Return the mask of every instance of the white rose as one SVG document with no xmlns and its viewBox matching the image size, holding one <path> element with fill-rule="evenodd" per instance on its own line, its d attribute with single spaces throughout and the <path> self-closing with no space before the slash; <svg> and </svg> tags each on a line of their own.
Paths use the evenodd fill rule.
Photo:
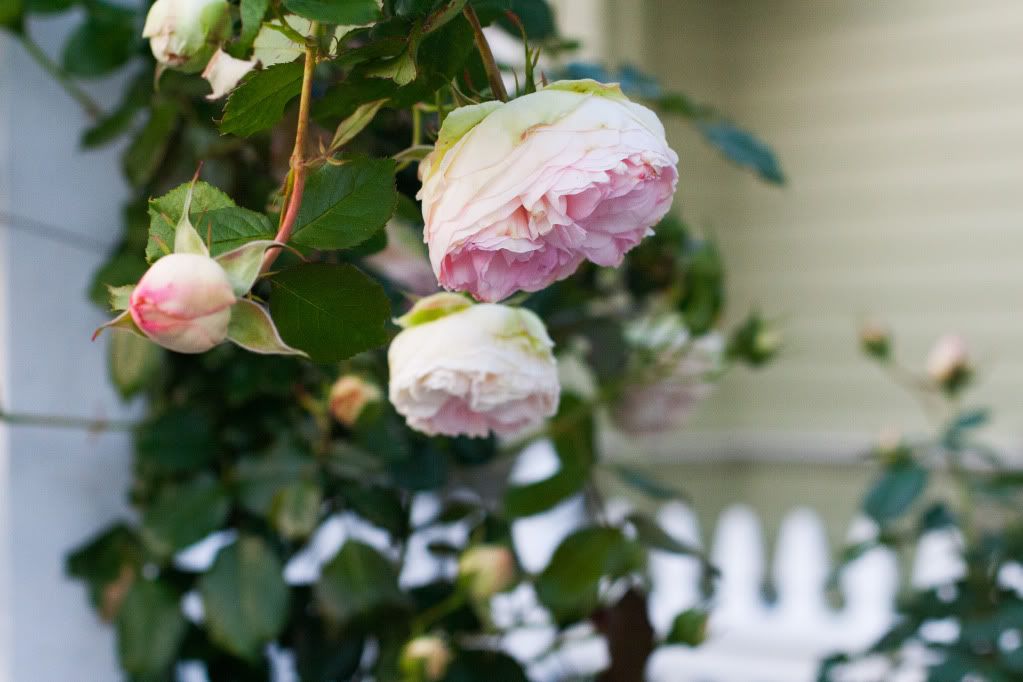
<svg viewBox="0 0 1023 682">
<path fill-rule="evenodd" d="M 143 37 L 149 39 L 151 49 L 156 60 L 165 66 L 187 72 L 197 72 L 202 70 L 213 55 L 219 44 L 229 36 L 231 27 L 228 2 L 224 0 L 157 0 L 150 9 L 143 29 Z"/>
<path fill-rule="evenodd" d="M 512 434 L 537 424 L 556 413 L 560 392 L 556 363 L 551 350 L 553 345 L 541 320 L 532 311 L 495 304 L 473 305 L 464 297 L 442 293 L 423 299 L 399 322 L 407 327 L 392 340 L 388 355 L 390 374 L 389 397 L 396 410 L 404 416 L 411 428 L 433 435 L 485 437 L 491 431 L 500 435 Z"/>
</svg>

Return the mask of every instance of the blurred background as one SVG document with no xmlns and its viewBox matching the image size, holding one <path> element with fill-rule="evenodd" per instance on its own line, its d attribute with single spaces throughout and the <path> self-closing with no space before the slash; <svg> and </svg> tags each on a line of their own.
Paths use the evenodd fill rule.
<svg viewBox="0 0 1023 682">
<path fill-rule="evenodd" d="M 998 416 L 990 438 L 1018 454 L 1023 376 L 1023 318 L 1016 313 L 1023 289 L 1019 260 L 1023 236 L 1023 6 L 1012 0 L 901 0 L 897 2 L 770 0 L 563 0 L 554 3 L 584 46 L 581 58 L 636 66 L 699 101 L 709 102 L 768 142 L 781 158 L 788 184 L 778 190 L 730 168 L 685 124 L 667 121 L 669 140 L 681 156 L 678 206 L 683 206 L 692 226 L 718 239 L 728 271 L 729 311 L 737 318 L 755 306 L 778 321 L 786 337 L 781 357 L 762 373 L 731 372 L 681 432 L 635 441 L 609 431 L 610 452 L 688 490 L 696 517 L 677 517 L 709 545 L 747 532 L 749 580 L 775 586 L 786 582 L 769 569 L 780 533 L 804 553 L 779 565 L 812 564 L 808 580 L 823 585 L 827 554 L 844 543 L 871 471 L 861 457 L 884 426 L 924 428 L 919 407 L 861 357 L 856 330 L 868 316 L 886 319 L 897 329 L 900 352 L 919 365 L 936 337 L 950 330 L 968 335 L 978 360 L 981 391 Z M 76 153 L 84 115 L 7 35 L 0 35 L 0 395 L 5 409 L 109 419 L 130 418 L 138 406 L 122 406 L 105 380 L 105 343 L 86 341 L 102 317 L 84 298 L 90 276 L 116 236 L 121 200 L 127 195 L 118 166 L 120 147 Z M 63 554 L 101 524 L 124 513 L 130 462 L 128 436 L 110 431 L 0 425 L 0 682 L 116 679 L 112 633 L 98 624 L 79 587 L 62 576 Z M 784 682 L 805 680 L 813 650 L 773 652 Z M 56 52 L 75 17 L 65 16 L 32 25 L 43 47 Z M 119 81 L 88 84 L 100 103 L 120 92 Z M 722 531 L 725 518 L 739 530 Z"/>
</svg>

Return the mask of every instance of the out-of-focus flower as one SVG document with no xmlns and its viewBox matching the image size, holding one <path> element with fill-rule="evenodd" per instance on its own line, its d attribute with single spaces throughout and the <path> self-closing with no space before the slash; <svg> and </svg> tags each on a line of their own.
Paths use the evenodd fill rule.
<svg viewBox="0 0 1023 682">
<path fill-rule="evenodd" d="M 860 332 L 860 341 L 863 351 L 868 355 L 878 360 L 884 361 L 890 358 L 891 350 L 891 334 L 887 327 L 875 320 L 869 320 L 862 325 Z"/>
<path fill-rule="evenodd" d="M 506 102 L 488 102 L 455 110 L 445 118 L 435 149 L 421 165 L 425 236 L 435 274 L 445 289 L 470 292 L 478 300 L 496 302 L 518 291 L 536 291 L 572 274 L 583 260 L 615 267 L 669 210 L 677 180 L 677 156 L 667 145 L 662 124 L 652 111 L 627 99 L 616 86 L 585 80 L 556 82 L 535 93 Z"/>
<path fill-rule="evenodd" d="M 371 404 L 379 402 L 382 398 L 382 392 L 378 386 L 357 375 L 343 375 L 332 386 L 329 396 L 329 406 L 331 413 L 337 421 L 349 427 L 355 425 L 363 411 Z"/>
<path fill-rule="evenodd" d="M 231 25 L 228 2 L 224 0 L 157 0 L 149 9 L 142 36 L 149 39 L 152 52 L 157 61 L 168 67 L 187 72 L 197 72 L 203 70 L 220 43 L 229 36 Z"/>
<path fill-rule="evenodd" d="M 692 339 L 678 315 L 670 314 L 634 323 L 625 332 L 633 357 L 633 375 L 636 381 L 626 387 L 613 407 L 612 416 L 616 424 L 625 432 L 636 434 L 661 432 L 682 425 L 699 403 L 713 392 L 717 372 L 722 369 L 725 346 L 722 336 L 715 331 Z"/>
<path fill-rule="evenodd" d="M 237 59 L 222 50 L 218 49 L 207 64 L 201 76 L 211 84 L 212 93 L 205 98 L 211 100 L 219 99 L 227 95 L 234 89 L 244 76 L 256 67 L 258 61 Z"/>
<path fill-rule="evenodd" d="M 438 291 L 438 283 L 431 267 L 427 254 L 417 230 L 399 220 L 392 220 L 386 225 L 387 245 L 383 250 L 364 259 L 367 265 L 410 293 L 424 296 Z"/>
<path fill-rule="evenodd" d="M 927 372 L 932 379 L 947 392 L 954 393 L 965 386 L 971 378 L 973 371 L 966 342 L 961 336 L 949 334 L 942 337 L 936 342 L 928 357 L 927 366 Z"/>
<path fill-rule="evenodd" d="M 440 680 L 445 674 L 453 658 L 452 653 L 445 640 L 438 636 L 430 635 L 424 635 L 409 641 L 403 649 L 400 661 L 402 672 L 408 680 L 420 680 L 425 679 L 431 681 Z"/>
<path fill-rule="evenodd" d="M 510 549 L 500 545 L 476 545 L 465 551 L 460 557 L 458 566 L 459 578 L 475 600 L 484 600 L 509 588 L 514 582 L 516 574 L 515 558 Z"/>
<path fill-rule="evenodd" d="M 132 291 L 129 308 L 131 316 L 139 330 L 156 343 L 171 350 L 183 353 L 202 353 L 227 339 L 232 306 L 237 300 L 227 273 L 214 259 L 197 254 L 175 253 L 163 257 L 154 263 Z"/>
<path fill-rule="evenodd" d="M 390 373 L 389 398 L 398 412 L 404 415 L 410 427 L 428 434 L 484 436 L 491 432 L 501 435 L 512 434 L 538 424 L 556 412 L 560 390 L 552 342 L 541 320 L 531 311 L 494 304 L 473 305 L 465 298 L 452 294 L 440 293 L 422 300 L 398 322 L 406 328 L 394 338 L 388 352 Z"/>
</svg>

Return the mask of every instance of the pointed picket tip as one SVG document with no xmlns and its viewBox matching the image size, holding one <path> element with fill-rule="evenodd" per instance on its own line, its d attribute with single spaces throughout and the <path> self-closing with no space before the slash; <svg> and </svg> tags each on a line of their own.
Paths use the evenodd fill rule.
<svg viewBox="0 0 1023 682">
<path fill-rule="evenodd" d="M 206 244 L 192 224 L 189 216 L 194 187 L 198 177 L 198 171 L 191 183 L 187 192 L 181 217 L 175 228 L 174 253 L 184 253 L 201 255 L 209 257 L 209 251 Z"/>
<path fill-rule="evenodd" d="M 259 275 L 264 255 L 267 249 L 271 247 L 286 248 L 285 244 L 272 240 L 254 240 L 214 258 L 227 274 L 235 294 L 240 297 L 246 294 L 251 289 Z"/>
<path fill-rule="evenodd" d="M 227 339 L 250 352 L 262 354 L 294 355 L 309 358 L 305 352 L 288 346 L 282 339 L 266 309 L 249 299 L 239 299 L 232 307 Z"/>
<path fill-rule="evenodd" d="M 133 333 L 141 337 L 148 338 L 138 327 L 131 316 L 129 311 L 126 310 L 113 319 L 97 328 L 94 332 L 91 338 L 94 342 L 106 328 L 115 331 L 125 331 Z"/>
</svg>

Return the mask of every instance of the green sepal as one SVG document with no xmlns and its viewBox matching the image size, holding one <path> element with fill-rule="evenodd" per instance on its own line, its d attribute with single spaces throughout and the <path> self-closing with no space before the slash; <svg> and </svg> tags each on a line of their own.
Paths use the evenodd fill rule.
<svg viewBox="0 0 1023 682">
<path fill-rule="evenodd" d="M 622 101 L 628 101 L 619 84 L 617 83 L 604 84 L 592 79 L 582 79 L 578 80 L 563 80 L 552 83 L 544 87 L 543 90 L 557 90 L 582 94 L 589 94 Z"/>
<path fill-rule="evenodd" d="M 174 253 L 188 253 L 209 256 L 209 251 L 206 245 L 190 221 L 189 212 L 196 179 L 193 179 L 186 196 L 181 217 L 175 228 Z"/>
<path fill-rule="evenodd" d="M 236 296 L 243 296 L 249 292 L 259 275 L 263 258 L 267 249 L 273 246 L 284 247 L 283 243 L 272 240 L 254 240 L 214 258 L 225 271 Z"/>
<path fill-rule="evenodd" d="M 130 297 L 136 285 L 110 286 L 108 284 L 107 288 L 109 296 L 109 301 L 111 309 L 115 311 L 124 311 L 128 309 L 130 305 Z"/>
<path fill-rule="evenodd" d="M 469 308 L 473 303 L 463 295 L 449 292 L 441 292 L 419 300 L 406 314 L 394 320 L 395 324 L 403 328 L 407 328 L 431 322 Z"/>
<path fill-rule="evenodd" d="M 131 332 L 146 339 L 146 336 L 138 327 L 131 316 L 129 311 L 126 310 L 112 320 L 102 325 L 95 330 L 92 336 L 93 342 L 106 329 L 125 331 Z"/>
<path fill-rule="evenodd" d="M 288 346 L 282 339 L 268 312 L 262 306 L 248 299 L 239 299 L 232 307 L 227 339 L 250 352 L 262 354 L 296 355 L 304 357 L 309 357 L 305 352 Z"/>
</svg>

